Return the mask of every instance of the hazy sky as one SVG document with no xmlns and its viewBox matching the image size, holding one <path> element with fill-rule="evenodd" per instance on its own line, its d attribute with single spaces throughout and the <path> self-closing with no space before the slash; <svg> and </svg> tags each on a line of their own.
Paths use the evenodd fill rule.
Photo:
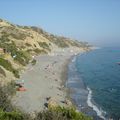
<svg viewBox="0 0 120 120">
<path fill-rule="evenodd" d="M 39 26 L 43 28 L 47 31 L 56 34 L 63 35 L 81 40 L 89 41 L 91 43 L 99 45 L 114 45 L 112 44 L 120 45 L 120 0 L 0 0 L 0 18 L 5 19 L 13 23 L 23 25 L 32 25 Z"/>
</svg>

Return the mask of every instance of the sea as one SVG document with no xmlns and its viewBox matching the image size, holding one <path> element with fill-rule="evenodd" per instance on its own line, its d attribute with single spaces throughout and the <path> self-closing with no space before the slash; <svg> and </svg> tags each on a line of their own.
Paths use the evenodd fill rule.
<svg viewBox="0 0 120 120">
<path fill-rule="evenodd" d="M 68 67 L 68 79 L 66 84 L 67 86 L 70 90 L 70 97 L 77 107 L 78 110 L 81 111 L 89 116 L 92 116 L 94 120 L 120 120 L 120 47 L 114 47 L 116 48 L 110 47 L 106 47 L 108 48 L 101 48 L 97 49 L 74 56 L 70 63 Z"/>
</svg>

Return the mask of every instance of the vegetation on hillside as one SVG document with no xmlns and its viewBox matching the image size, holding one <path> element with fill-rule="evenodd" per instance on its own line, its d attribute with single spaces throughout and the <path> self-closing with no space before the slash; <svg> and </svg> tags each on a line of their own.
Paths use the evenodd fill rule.
<svg viewBox="0 0 120 120">
<path fill-rule="evenodd" d="M 43 48 L 44 49 L 49 50 L 47 51 L 51 51 L 50 46 L 51 45 L 49 45 L 45 42 L 38 42 L 39 46 Z"/>
<path fill-rule="evenodd" d="M 34 59 L 31 61 L 32 66 L 33 65 L 35 65 L 37 61 Z"/>
<path fill-rule="evenodd" d="M 8 85 L 2 86 L 0 84 L 0 109 L 7 112 L 13 111 L 14 109 L 12 105 L 10 100 L 12 96 L 16 93 L 15 84 L 16 83 L 12 82 L 10 83 L 6 84 Z"/>
<path fill-rule="evenodd" d="M 58 46 L 58 47 L 63 48 L 69 47 L 69 44 L 65 43 L 67 42 L 60 38 L 56 38 L 58 39 L 54 39 L 50 41 L 52 42 Z"/>
<path fill-rule="evenodd" d="M 7 85 L 3 86 L 0 85 L 0 120 L 31 120 L 29 116 L 29 115 L 26 114 L 21 112 L 21 111 L 14 107 L 11 103 L 11 98 L 14 97 L 12 96 L 16 94 L 16 90 L 15 83 L 13 82 L 9 83 Z"/>
<path fill-rule="evenodd" d="M 59 107 L 49 108 L 49 109 L 42 112 L 37 113 L 35 120 L 91 120 L 93 119 L 89 117 L 80 112 L 76 111 L 76 109 L 74 108 L 69 108 L 68 106 L 68 108 L 57 106 Z"/>
<path fill-rule="evenodd" d="M 14 61 L 15 60 L 20 63 L 20 64 L 24 66 L 28 64 L 31 58 L 31 57 L 29 53 L 26 52 L 28 51 L 15 51 L 15 52 L 10 54 L 13 56 L 15 55 Z"/>
<path fill-rule="evenodd" d="M 29 35 L 24 32 L 22 30 L 21 32 L 18 28 L 17 30 L 17 27 L 13 26 L 9 26 L 7 27 L 3 27 L 2 30 L 3 28 L 2 34 L 6 36 L 10 37 L 10 36 L 16 39 L 17 40 L 23 40 Z"/>
<path fill-rule="evenodd" d="M 20 76 L 19 75 L 19 71 L 13 68 L 12 64 L 7 60 L 3 58 L 0 58 L 0 66 L 4 67 L 5 69 L 11 72 L 15 75 L 15 77 L 19 78 Z M 3 72 L 3 74 L 4 74 L 4 73 Z"/>
<path fill-rule="evenodd" d="M 29 63 L 30 57 L 30 55 L 26 52 L 21 50 L 16 46 L 15 42 L 11 41 L 10 40 L 10 39 L 5 36 L 2 36 L 0 39 L 0 47 L 6 50 L 6 52 L 10 54 L 12 58 L 14 56 L 15 56 L 14 59 L 15 60 L 21 64 L 25 66 L 25 65 Z"/>
<path fill-rule="evenodd" d="M 61 48 L 64 48 L 72 46 L 82 48 L 90 48 L 91 46 L 86 42 L 80 42 L 76 40 L 72 40 L 72 39 L 61 36 L 57 36 L 57 35 L 50 34 L 46 32 L 42 29 L 34 26 L 32 26 L 31 29 L 36 32 L 48 39 L 50 42 Z"/>
<path fill-rule="evenodd" d="M 31 47 L 32 45 L 28 43 L 26 43 L 25 44 L 27 47 Z"/>
<path fill-rule="evenodd" d="M 36 48 L 35 50 L 34 48 L 34 52 L 38 55 L 39 54 L 47 54 L 47 53 L 44 49 L 40 49 Z"/>
</svg>

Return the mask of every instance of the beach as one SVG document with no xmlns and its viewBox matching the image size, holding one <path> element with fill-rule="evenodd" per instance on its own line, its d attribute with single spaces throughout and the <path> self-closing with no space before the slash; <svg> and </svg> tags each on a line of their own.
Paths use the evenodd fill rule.
<svg viewBox="0 0 120 120">
<path fill-rule="evenodd" d="M 59 49 L 55 50 L 51 53 L 48 55 L 43 55 L 37 56 L 34 58 L 38 61 L 37 62 L 34 66 L 30 64 L 26 67 L 26 70 L 22 73 L 20 78 L 19 81 L 25 80 L 24 81 L 24 86 L 26 89 L 26 91 L 22 92 L 18 91 L 16 95 L 13 99 L 12 101 L 13 105 L 14 105 L 26 112 L 29 113 L 36 111 L 41 111 L 45 109 L 46 108 L 45 104 L 48 102 L 48 98 L 52 98 L 57 104 L 61 106 L 65 106 L 66 104 L 62 101 L 65 101 L 67 98 L 67 89 L 65 86 L 65 82 L 67 78 L 67 70 L 68 64 L 71 58 L 77 54 L 84 51 L 81 51 L 83 50 L 72 48 L 68 48 L 64 49 Z"/>
</svg>

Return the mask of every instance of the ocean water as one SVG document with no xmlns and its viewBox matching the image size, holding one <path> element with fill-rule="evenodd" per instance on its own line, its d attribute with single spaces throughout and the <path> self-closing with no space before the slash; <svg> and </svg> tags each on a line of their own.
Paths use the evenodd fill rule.
<svg viewBox="0 0 120 120">
<path fill-rule="evenodd" d="M 120 64 L 117 63 L 120 62 L 120 48 L 100 48 L 102 49 L 97 49 L 74 57 L 68 69 L 68 80 L 67 85 L 71 90 L 71 97 L 76 104 L 79 110 L 89 115 L 92 115 L 95 120 L 105 119 L 106 120 L 109 118 L 113 118 L 113 120 L 119 120 L 120 118 Z"/>
</svg>

